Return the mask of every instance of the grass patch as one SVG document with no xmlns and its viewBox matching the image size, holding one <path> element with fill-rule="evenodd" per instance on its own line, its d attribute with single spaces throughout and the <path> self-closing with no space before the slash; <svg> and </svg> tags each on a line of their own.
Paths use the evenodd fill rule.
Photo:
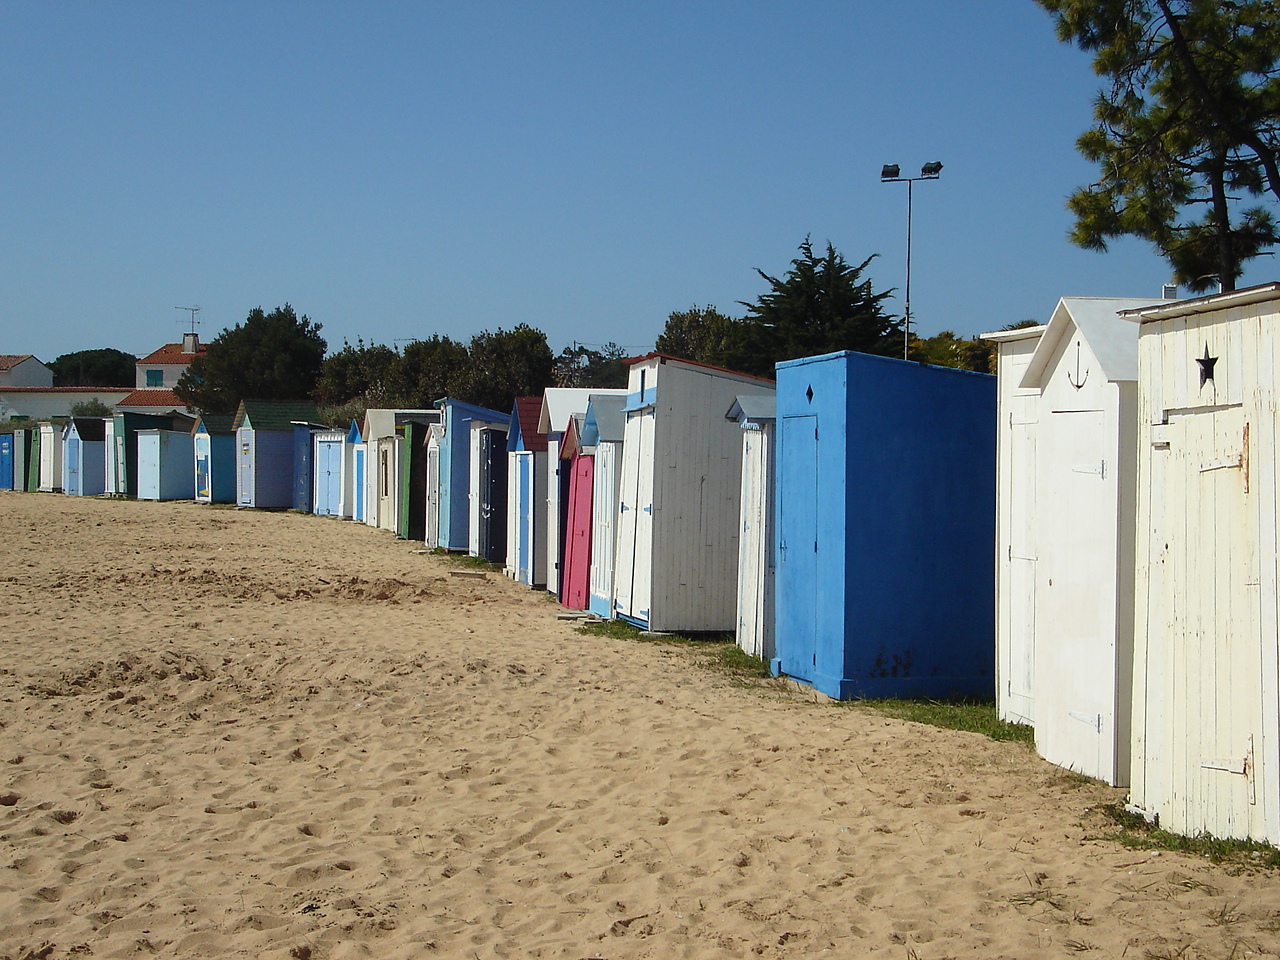
<svg viewBox="0 0 1280 960">
<path fill-rule="evenodd" d="M 1141 816 L 1126 809 L 1122 801 L 1096 806 L 1093 811 L 1101 816 L 1110 828 L 1098 838 L 1116 842 L 1129 849 L 1173 851 L 1203 857 L 1216 864 L 1253 868 L 1280 869 L 1280 849 L 1261 841 L 1218 838 L 1208 834 L 1189 837 L 1168 832 L 1149 822 Z"/>
<path fill-rule="evenodd" d="M 429 555 L 446 560 L 452 565 L 464 569 L 477 570 L 502 573 L 503 565 L 491 563 L 482 558 L 454 552 L 437 546 L 429 551 Z"/>
<path fill-rule="evenodd" d="M 699 665 L 749 685 L 771 678 L 767 662 L 743 651 L 730 636 L 723 634 L 689 635 L 685 634 L 650 634 L 623 620 L 588 621 L 576 629 L 583 635 L 652 643 L 677 649 L 688 655 Z"/>
<path fill-rule="evenodd" d="M 869 699 L 849 702 L 867 707 L 883 715 L 938 727 L 979 733 L 998 741 L 1012 741 L 1034 746 L 1034 730 L 1030 726 L 1011 723 L 999 719 L 994 701 L 961 700 Z"/>
</svg>

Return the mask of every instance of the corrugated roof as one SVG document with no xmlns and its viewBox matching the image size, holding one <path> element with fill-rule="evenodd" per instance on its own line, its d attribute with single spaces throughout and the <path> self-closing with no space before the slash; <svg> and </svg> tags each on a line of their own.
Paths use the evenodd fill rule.
<svg viewBox="0 0 1280 960">
<path fill-rule="evenodd" d="M 234 428 L 239 429 L 247 421 L 254 430 L 293 430 L 293 424 L 298 421 L 315 421 L 318 417 L 316 406 L 312 403 L 304 401 L 277 401 L 243 400 L 240 405 L 235 416 Z"/>
</svg>

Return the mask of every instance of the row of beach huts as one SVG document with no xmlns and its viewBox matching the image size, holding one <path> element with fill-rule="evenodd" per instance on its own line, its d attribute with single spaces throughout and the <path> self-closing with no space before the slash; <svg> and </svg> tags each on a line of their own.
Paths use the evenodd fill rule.
<svg viewBox="0 0 1280 960">
<path fill-rule="evenodd" d="M 1130 790 L 1131 807 L 1173 831 L 1280 841 L 1280 505 L 1277 501 L 1276 440 L 1280 379 L 1280 283 L 1188 300 L 1062 299 L 1045 325 L 986 335 L 999 353 L 997 376 L 845 352 L 779 363 L 775 382 L 654 353 L 632 360 L 625 390 L 549 389 L 500 412 L 446 398 L 426 410 L 373 410 L 343 431 L 318 424 L 309 405 L 245 401 L 235 416 L 77 418 L 0 436 L 0 487 L 296 509 L 365 523 L 425 545 L 484 558 L 521 583 L 553 593 L 565 607 L 659 632 L 730 632 L 774 671 L 833 697 L 995 697 L 1002 718 L 1034 726 L 1037 749 L 1050 761 Z"/>
</svg>

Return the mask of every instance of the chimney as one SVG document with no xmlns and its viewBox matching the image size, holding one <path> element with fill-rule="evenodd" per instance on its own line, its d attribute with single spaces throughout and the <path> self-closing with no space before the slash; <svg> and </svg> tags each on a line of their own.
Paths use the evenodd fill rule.
<svg viewBox="0 0 1280 960">
<path fill-rule="evenodd" d="M 194 354 L 198 352 L 199 344 L 198 333 L 194 332 L 183 333 L 182 348 L 182 353 L 187 354 Z"/>
</svg>

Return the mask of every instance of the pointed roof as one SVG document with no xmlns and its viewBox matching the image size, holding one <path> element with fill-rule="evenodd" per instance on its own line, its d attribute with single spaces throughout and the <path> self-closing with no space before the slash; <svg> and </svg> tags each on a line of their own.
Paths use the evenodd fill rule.
<svg viewBox="0 0 1280 960">
<path fill-rule="evenodd" d="M 200 413 L 192 425 L 192 435 L 200 431 L 201 427 L 210 435 L 226 435 L 234 433 L 235 415 L 229 414 Z"/>
<path fill-rule="evenodd" d="M 726 419 L 743 423 L 757 423 L 776 420 L 776 395 L 758 395 L 751 394 L 737 396 L 726 414 Z"/>
<path fill-rule="evenodd" d="M 580 452 L 584 452 L 582 440 L 584 418 L 584 414 L 575 413 L 570 416 L 560 441 L 558 454 L 560 459 L 571 459 Z"/>
<path fill-rule="evenodd" d="M 583 427 L 583 444 L 594 446 L 601 442 L 622 442 L 624 435 L 626 417 L 623 409 L 627 398 L 608 394 L 594 393 L 589 399 Z"/>
<path fill-rule="evenodd" d="M 76 417 L 69 421 L 67 427 L 68 432 L 73 429 L 82 441 L 103 441 L 105 437 L 105 419 L 100 417 Z"/>
<path fill-rule="evenodd" d="M 632 365 L 651 360 L 656 360 L 660 363 L 673 362 L 695 368 L 700 368 L 743 379 L 760 381 L 764 383 L 772 385 L 776 382 L 774 379 L 745 373 L 727 368 L 691 360 L 655 351 L 647 354 L 625 359 L 621 362 L 627 365 Z"/>
<path fill-rule="evenodd" d="M 0 372 L 6 371 L 14 367 L 27 360 L 36 359 L 37 363 L 41 362 L 33 356 L 34 355 L 0 355 Z"/>
<path fill-rule="evenodd" d="M 593 395 L 626 397 L 627 392 L 626 388 L 609 389 L 591 388 L 547 388 L 544 392 L 538 424 L 538 431 L 544 434 L 563 432 L 570 416 L 575 413 L 584 413 L 588 402 Z"/>
<path fill-rule="evenodd" d="M 167 343 L 146 356 L 139 359 L 136 365 L 149 364 L 189 364 L 196 355 L 206 353 L 207 344 L 198 343 L 196 353 L 183 351 L 184 343 Z"/>
<path fill-rule="evenodd" d="M 314 404 L 306 401 L 278 401 L 242 400 L 234 419 L 234 428 L 238 429 L 246 423 L 255 430 L 293 430 L 296 421 L 311 422 L 319 418 Z"/>
<path fill-rule="evenodd" d="M 516 397 L 511 418 L 512 428 L 509 432 L 508 452 L 523 450 L 540 452 L 547 450 L 547 439 L 545 434 L 539 431 L 538 426 L 543 400 L 540 396 Z"/>
<path fill-rule="evenodd" d="M 1077 329 L 1096 358 L 1106 379 L 1111 382 L 1136 381 L 1138 372 L 1137 327 L 1120 316 L 1120 312 L 1164 301 L 1135 298 L 1097 298 L 1063 297 L 1059 302 L 1037 345 L 1020 384 L 1024 388 L 1041 387 L 1052 359 L 1061 344 Z"/>
</svg>

